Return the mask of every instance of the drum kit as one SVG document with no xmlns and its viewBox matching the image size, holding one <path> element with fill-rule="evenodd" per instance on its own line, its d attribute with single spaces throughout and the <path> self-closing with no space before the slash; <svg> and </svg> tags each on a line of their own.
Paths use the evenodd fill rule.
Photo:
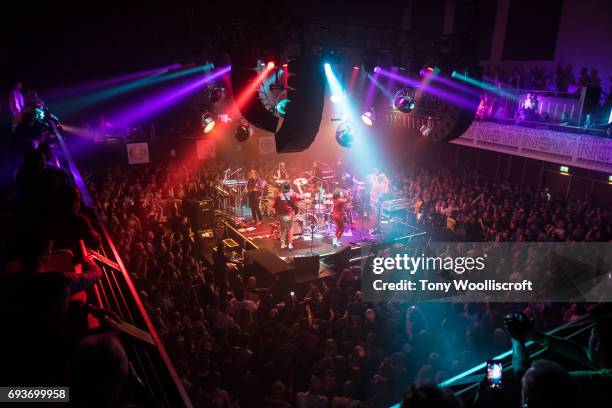
<svg viewBox="0 0 612 408">
<path fill-rule="evenodd" d="M 305 177 L 299 177 L 290 182 L 301 194 L 301 200 L 296 203 L 299 211 L 295 218 L 299 228 L 295 235 L 298 235 L 300 230 L 304 236 L 325 235 L 332 233 L 335 226 L 331 216 L 334 207 L 333 198 L 333 194 L 325 192 L 323 188 L 316 189 L 313 183 Z M 345 222 L 352 223 L 352 200 L 353 192 L 349 189 L 339 189 L 341 196 L 348 201 L 345 207 Z M 286 180 L 275 180 L 279 186 L 290 181 Z M 272 187 L 273 194 L 278 194 L 279 187 Z M 270 205 L 273 205 L 273 200 L 270 200 Z"/>
<path fill-rule="evenodd" d="M 298 209 L 295 219 L 296 223 L 293 229 L 297 235 L 324 236 L 333 233 L 335 229 L 335 223 L 331 217 L 334 206 L 332 191 L 338 191 L 341 198 L 347 200 L 344 210 L 344 222 L 349 226 L 353 225 L 353 211 L 359 211 L 363 209 L 362 197 L 364 197 L 365 184 L 347 173 L 336 179 L 332 170 L 328 171 L 324 169 L 319 176 L 315 177 L 311 172 L 304 172 L 294 179 L 277 179 L 266 185 L 259 204 L 263 214 L 272 217 L 275 213 L 274 204 L 284 184 L 290 184 L 293 190 L 300 193 L 301 199 L 296 202 Z M 217 207 L 232 219 L 244 219 L 242 209 L 246 196 L 244 192 L 247 180 L 230 178 L 239 171 L 230 172 L 229 168 L 224 174 L 223 181 L 216 186 L 218 202 Z"/>
</svg>

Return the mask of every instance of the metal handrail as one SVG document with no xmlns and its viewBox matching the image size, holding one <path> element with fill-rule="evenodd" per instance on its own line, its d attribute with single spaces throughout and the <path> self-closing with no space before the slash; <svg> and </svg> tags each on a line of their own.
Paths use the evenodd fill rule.
<svg viewBox="0 0 612 408">
<path fill-rule="evenodd" d="M 453 383 L 455 383 L 462 378 L 481 371 L 486 368 L 486 362 L 478 365 L 455 376 L 439 384 L 440 387 L 453 387 Z M 574 321 L 569 322 L 547 332 L 550 335 L 554 335 L 566 330 L 586 323 L 591 319 L 591 315 L 585 315 Z M 534 354 L 540 354 L 547 347 L 541 346 L 532 341 L 528 341 L 525 345 L 528 350 L 531 349 L 538 348 L 534 352 L 530 354 L 530 358 Z M 491 359 L 495 360 L 501 360 L 512 356 L 512 349 L 509 350 Z M 577 333 L 582 332 L 582 328 L 576 332 L 570 334 L 565 337 L 572 337 Z"/>
<path fill-rule="evenodd" d="M 484 362 L 438 384 L 439 388 L 449 388 L 454 389 L 456 395 L 462 395 L 476 390 L 480 382 L 484 377 L 484 371 L 486 368 L 486 362 Z M 569 322 L 547 332 L 547 334 L 552 335 L 558 334 L 568 329 L 576 328 L 576 330 L 564 336 L 564 338 L 569 339 L 577 336 L 592 328 L 592 316 L 588 315 L 584 315 L 574 321 Z M 533 350 L 529 352 L 529 358 L 532 359 L 546 352 L 549 348 L 538 344 L 532 341 L 528 341 L 525 345 L 528 350 Z M 511 358 L 513 351 L 509 350 L 501 354 L 492 358 L 492 360 L 502 360 Z M 510 364 L 504 364 L 504 372 L 508 371 L 512 368 Z M 401 408 L 401 402 L 389 407 L 390 408 Z"/>
<path fill-rule="evenodd" d="M 89 251 L 102 267 L 103 276 L 100 282 L 94 286 L 95 299 L 100 307 L 109 309 L 126 322 L 144 331 L 150 335 L 155 345 L 156 353 L 149 353 L 150 347 L 133 344 L 129 351 L 134 363 L 141 367 L 139 374 L 143 377 L 143 381 L 154 389 L 150 390 L 167 406 L 192 408 L 193 406 L 182 383 L 146 310 L 111 238 L 95 207 L 94 203 L 87 189 L 79 171 L 62 136 L 54 124 L 53 130 L 57 139 L 68 168 L 80 193 L 84 204 L 91 209 L 97 219 L 103 238 L 103 245 L 97 250 Z M 174 396 L 169 396 L 168 389 L 170 383 L 175 391 Z M 160 371 L 160 363 L 163 364 L 163 371 Z"/>
</svg>

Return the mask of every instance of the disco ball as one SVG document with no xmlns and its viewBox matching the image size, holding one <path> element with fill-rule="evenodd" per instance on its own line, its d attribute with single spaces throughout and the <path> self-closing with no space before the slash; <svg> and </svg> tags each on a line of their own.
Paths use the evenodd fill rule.
<svg viewBox="0 0 612 408">
<path fill-rule="evenodd" d="M 410 113 L 414 109 L 415 105 L 414 89 L 404 88 L 398 91 L 395 95 L 393 101 L 393 105 L 394 109 L 403 113 Z"/>
<path fill-rule="evenodd" d="M 236 138 L 239 142 L 243 142 L 249 139 L 253 132 L 253 128 L 249 125 L 249 123 L 243 120 L 239 125 L 236 130 L 235 136 Z"/>
<path fill-rule="evenodd" d="M 215 87 L 210 90 L 209 97 L 209 99 L 211 103 L 216 103 L 224 99 L 226 95 L 226 91 L 224 87 Z"/>
<path fill-rule="evenodd" d="M 335 133 L 336 140 L 339 145 L 345 148 L 349 148 L 352 146 L 354 139 L 353 130 L 348 122 L 342 122 L 338 127 Z"/>
</svg>

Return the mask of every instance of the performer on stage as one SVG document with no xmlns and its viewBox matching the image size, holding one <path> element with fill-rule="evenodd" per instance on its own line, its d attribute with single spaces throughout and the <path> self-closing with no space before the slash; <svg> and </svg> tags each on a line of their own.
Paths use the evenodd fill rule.
<svg viewBox="0 0 612 408">
<path fill-rule="evenodd" d="M 345 206 L 348 201 L 346 198 L 342 197 L 341 191 L 337 189 L 334 193 L 332 198 L 333 204 L 333 208 L 332 212 L 331 217 L 334 222 L 336 226 L 335 237 L 334 235 L 332 246 L 341 246 L 340 239 L 343 234 L 344 230 L 344 218 Z"/>
<path fill-rule="evenodd" d="M 252 215 L 253 221 L 256 225 L 263 223 L 263 216 L 260 207 L 260 203 L 263 193 L 265 186 L 265 181 L 261 178 L 255 169 L 250 170 L 246 188 L 247 188 L 247 192 L 248 200 Z"/>
<path fill-rule="evenodd" d="M 273 176 L 274 180 L 274 181 L 281 180 L 288 180 L 289 178 L 288 172 L 286 166 L 284 162 L 280 162 Z"/>
<path fill-rule="evenodd" d="M 387 177 L 384 173 L 380 172 L 372 178 L 372 187 L 370 191 L 370 203 L 372 208 L 376 208 L 380 203 L 380 197 L 388 193 L 389 191 L 389 181 Z"/>
<path fill-rule="evenodd" d="M 314 160 L 312 170 L 312 181 L 315 182 L 319 182 L 323 180 L 322 177 L 322 170 L 319 166 L 319 162 Z"/>
<path fill-rule="evenodd" d="M 380 227 L 380 214 L 381 216 L 380 210 L 382 203 L 390 198 L 390 185 L 389 181 L 387 177 L 384 173 L 380 172 L 375 176 L 372 187 L 370 193 L 370 205 L 374 212 L 376 223 L 375 231 L 379 231 Z"/>
<path fill-rule="evenodd" d="M 281 185 L 281 190 L 275 200 L 274 207 L 279 219 L 280 227 L 281 250 L 287 248 L 291 251 L 293 248 L 293 223 L 295 214 L 298 212 L 298 208 L 295 202 L 301 200 L 301 196 L 292 191 L 290 183 L 286 182 Z"/>
</svg>

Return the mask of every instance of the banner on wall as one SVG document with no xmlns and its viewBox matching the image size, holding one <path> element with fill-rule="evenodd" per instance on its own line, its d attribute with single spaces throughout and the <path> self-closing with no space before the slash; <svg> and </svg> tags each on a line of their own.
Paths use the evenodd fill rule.
<svg viewBox="0 0 612 408">
<path fill-rule="evenodd" d="M 127 149 L 128 161 L 129 164 L 145 164 L 150 162 L 148 143 L 130 143 L 126 145 Z"/>
<path fill-rule="evenodd" d="M 196 155 L 197 159 L 214 159 L 216 156 L 216 150 L 214 140 L 206 139 L 201 139 L 196 141 Z"/>
<path fill-rule="evenodd" d="M 274 136 L 260 136 L 258 140 L 259 146 L 259 153 L 262 154 L 270 154 L 274 152 L 275 150 L 275 141 Z"/>
<path fill-rule="evenodd" d="M 462 136 L 452 141 L 452 143 L 505 153 L 572 166 L 607 172 L 612 171 L 612 140 L 585 134 L 575 134 L 546 129 L 530 128 L 475 121 Z"/>
</svg>

